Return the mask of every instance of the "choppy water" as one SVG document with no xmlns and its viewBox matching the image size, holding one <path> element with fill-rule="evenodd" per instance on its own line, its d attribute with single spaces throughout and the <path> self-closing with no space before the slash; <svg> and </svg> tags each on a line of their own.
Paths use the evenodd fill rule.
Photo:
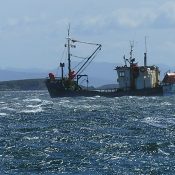
<svg viewBox="0 0 175 175">
<path fill-rule="evenodd" d="M 135 174 L 175 174 L 175 97 L 129 97 L 111 98 L 99 97 L 89 98 L 85 97 L 71 98 L 63 98 L 51 99 L 46 91 L 32 91 L 28 92 L 0 92 L 0 174 L 44 174 L 88 175 Z"/>
</svg>

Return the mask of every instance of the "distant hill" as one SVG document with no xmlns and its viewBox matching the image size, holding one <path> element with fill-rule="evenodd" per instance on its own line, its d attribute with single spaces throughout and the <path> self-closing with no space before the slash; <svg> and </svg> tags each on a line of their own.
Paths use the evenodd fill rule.
<svg viewBox="0 0 175 175">
<path fill-rule="evenodd" d="M 105 85 L 97 87 L 97 89 L 103 89 L 101 90 L 110 89 L 118 88 L 118 84 L 109 84 Z"/>
<path fill-rule="evenodd" d="M 44 81 L 44 79 L 29 79 L 25 80 L 20 80 L 4 81 L 0 82 L 0 91 L 15 90 L 45 90 L 46 88 Z"/>
<path fill-rule="evenodd" d="M 18 69 L 20 70 L 16 69 L 13 70 L 9 69 L 11 70 L 7 69 L 0 69 L 0 81 L 18 80 L 31 79 L 38 79 L 43 78 L 47 76 L 46 72 L 43 72 L 39 70 L 34 72 L 31 70 L 22 70 Z"/>
<path fill-rule="evenodd" d="M 84 74 L 88 74 L 89 78 L 89 86 L 96 86 L 94 87 L 100 86 L 106 84 L 115 84 L 116 82 L 116 72 L 114 69 L 116 65 L 112 63 L 107 63 L 103 62 L 97 63 L 99 62 L 94 62 L 89 66 L 88 66 L 86 70 L 82 73 Z M 0 68 L 0 81 L 18 80 L 29 79 L 39 79 L 47 77 L 49 72 L 53 72 L 57 77 L 61 76 L 61 70 L 56 70 L 56 68 L 51 70 L 51 69 L 46 70 L 26 69 L 16 69 L 12 68 L 14 69 L 9 69 L 1 70 Z M 74 67 L 75 66 L 73 65 L 77 63 L 72 63 L 72 67 Z M 66 67 L 65 69 L 65 73 L 67 71 Z"/>
<path fill-rule="evenodd" d="M 23 91 L 30 90 L 45 90 L 47 89 L 44 81 L 46 80 L 44 79 L 27 79 L 23 80 L 17 80 L 5 81 L 1 81 L 0 84 L 0 91 L 10 91 L 10 90 L 14 91 L 18 91 L 25 90 Z M 97 89 L 103 89 L 101 90 L 110 89 L 117 88 L 117 84 L 106 84 L 108 85 L 104 85 L 96 88 Z M 96 89 L 92 86 L 90 86 L 89 89 Z M 85 87 L 81 86 L 84 88 L 87 88 Z"/>
</svg>

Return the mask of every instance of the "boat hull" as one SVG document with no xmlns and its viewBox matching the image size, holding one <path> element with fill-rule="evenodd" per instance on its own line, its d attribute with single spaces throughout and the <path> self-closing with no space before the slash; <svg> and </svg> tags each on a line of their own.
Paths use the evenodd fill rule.
<svg viewBox="0 0 175 175">
<path fill-rule="evenodd" d="M 163 87 L 163 92 L 165 96 L 170 96 L 175 94 L 175 83 L 171 83 L 169 84 L 165 84 Z"/>
<path fill-rule="evenodd" d="M 163 89 L 161 86 L 156 88 L 151 88 L 136 90 L 123 91 L 115 89 L 111 90 L 84 90 L 86 89 L 72 90 L 68 89 L 60 88 L 56 82 L 57 81 L 50 82 L 52 81 L 46 80 L 46 82 L 45 82 L 49 93 L 51 97 L 51 98 L 62 97 L 71 97 L 82 96 L 89 97 L 96 96 L 113 97 L 130 96 L 162 96 L 163 94 Z"/>
</svg>

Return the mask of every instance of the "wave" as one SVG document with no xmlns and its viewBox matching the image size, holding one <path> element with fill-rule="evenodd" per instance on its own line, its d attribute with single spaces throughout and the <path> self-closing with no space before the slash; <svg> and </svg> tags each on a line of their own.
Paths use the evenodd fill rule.
<svg viewBox="0 0 175 175">
<path fill-rule="evenodd" d="M 14 111 L 16 111 L 16 109 L 10 107 L 4 106 L 6 107 L 2 107 L 1 110 Z"/>
<path fill-rule="evenodd" d="M 7 102 L 0 101 L 0 104 L 5 104 Z"/>
<path fill-rule="evenodd" d="M 42 100 L 38 98 L 35 98 L 31 99 L 30 98 L 22 100 L 25 102 L 41 102 Z"/>
<path fill-rule="evenodd" d="M 157 117 L 147 117 L 143 119 L 142 122 L 146 123 L 152 126 L 160 128 L 167 128 L 168 127 L 167 122 L 164 118 L 159 117 L 155 118 Z"/>
<path fill-rule="evenodd" d="M 162 106 L 171 106 L 173 104 L 169 102 L 167 102 L 166 101 L 159 104 Z"/>
<path fill-rule="evenodd" d="M 4 91 L 0 97 L 0 129 L 1 133 L 0 142 L 1 140 L 0 148 L 3 154 L 1 162 L 0 175 L 7 171 L 7 174 L 38 174 L 71 174 L 139 174 L 149 174 L 155 168 L 154 174 L 174 174 L 173 164 L 175 144 L 174 140 L 175 130 L 175 117 L 174 108 L 175 98 L 153 97 L 118 97 L 114 98 L 96 97 L 60 98 L 52 99 L 47 95 L 43 95 L 43 92 L 29 92 L 11 92 L 10 97 L 4 96 Z M 166 171 L 163 170 L 166 166 Z"/>
<path fill-rule="evenodd" d="M 7 113 L 0 113 L 0 116 L 7 116 Z"/>
<path fill-rule="evenodd" d="M 44 111 L 42 108 L 43 107 L 38 107 L 35 109 L 36 108 L 30 109 L 25 109 L 19 112 L 20 113 L 40 113 Z"/>
</svg>

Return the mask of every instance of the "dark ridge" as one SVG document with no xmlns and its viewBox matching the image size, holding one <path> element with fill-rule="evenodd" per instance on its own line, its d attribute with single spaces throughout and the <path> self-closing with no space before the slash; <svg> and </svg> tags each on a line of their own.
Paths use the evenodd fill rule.
<svg viewBox="0 0 175 175">
<path fill-rule="evenodd" d="M 16 90 L 14 91 L 23 90 L 46 90 L 45 82 L 44 84 L 45 79 L 26 79 L 24 80 L 17 80 L 5 81 L 1 81 L 0 84 L 0 91 L 5 91 Z"/>
<path fill-rule="evenodd" d="M 108 84 L 104 85 L 96 88 L 98 89 L 102 89 L 103 90 L 108 89 L 112 89 L 119 88 L 118 84 Z"/>
<path fill-rule="evenodd" d="M 7 91 L 14 90 L 12 91 L 29 90 L 46 90 L 45 79 L 43 78 L 39 79 L 30 79 L 18 80 L 2 81 L 0 83 L 0 91 Z M 115 84 L 107 84 L 109 85 L 104 85 L 97 88 L 96 88 L 92 86 L 91 86 L 87 88 L 93 90 L 98 89 L 110 89 L 117 88 L 117 85 Z M 83 86 L 81 87 L 87 89 L 85 88 L 87 87 Z"/>
</svg>

